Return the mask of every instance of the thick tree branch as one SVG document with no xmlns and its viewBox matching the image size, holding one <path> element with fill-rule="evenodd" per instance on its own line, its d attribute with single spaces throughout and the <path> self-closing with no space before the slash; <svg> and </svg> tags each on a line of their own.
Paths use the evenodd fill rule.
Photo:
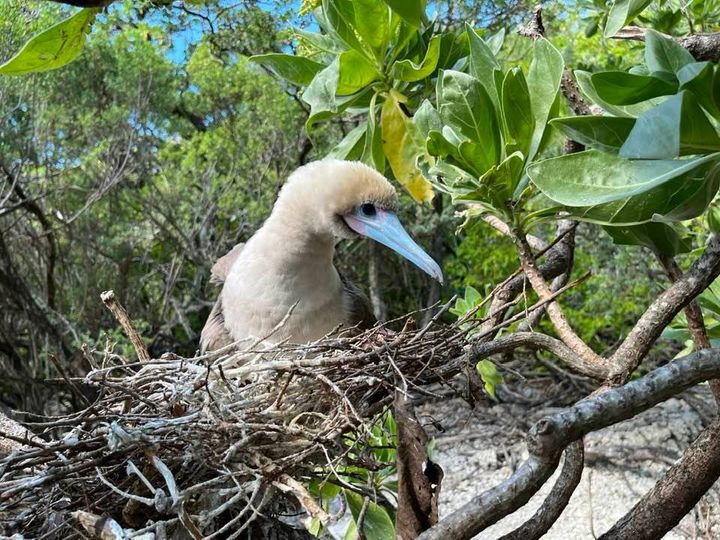
<svg viewBox="0 0 720 540">
<path fill-rule="evenodd" d="M 688 50 L 697 61 L 705 61 L 716 62 L 720 61 L 720 33 L 698 33 L 682 38 L 675 38 L 680 44 Z M 614 37 L 616 39 L 623 39 L 639 41 L 644 41 L 646 29 L 638 26 L 627 26 L 619 31 Z"/>
<path fill-rule="evenodd" d="M 710 349 L 694 353 L 657 369 L 639 379 L 580 402 L 568 409 L 542 419 L 531 428 L 527 441 L 530 456 L 513 475 L 501 484 L 479 495 L 442 520 L 436 525 L 419 536 L 422 540 L 459 539 L 470 538 L 523 505 L 542 485 L 550 476 L 558 465 L 560 453 L 572 442 L 593 431 L 607 427 L 632 417 L 700 382 L 720 376 L 720 351 Z"/>
<path fill-rule="evenodd" d="M 672 466 L 664 476 L 630 511 L 600 538 L 604 540 L 617 540 L 629 538 L 636 540 L 652 540 L 661 538 L 677 524 L 697 503 L 720 476 L 720 418 L 711 423 L 687 449 L 679 462 Z"/>
<path fill-rule="evenodd" d="M 664 329 L 680 311 L 706 289 L 720 273 L 720 237 L 713 234 L 703 255 L 692 265 L 690 269 L 655 300 L 648 308 L 610 359 L 614 367 L 614 371 L 611 375 L 612 381 L 617 384 L 625 382 L 637 367 Z"/>
<path fill-rule="evenodd" d="M 560 516 L 566 507 L 581 479 L 584 466 L 584 447 L 582 438 L 570 444 L 566 451 L 562 470 L 550 493 L 541 506 L 532 517 L 521 526 L 510 533 L 499 538 L 499 540 L 535 540 L 541 538 L 552 526 Z"/>
</svg>

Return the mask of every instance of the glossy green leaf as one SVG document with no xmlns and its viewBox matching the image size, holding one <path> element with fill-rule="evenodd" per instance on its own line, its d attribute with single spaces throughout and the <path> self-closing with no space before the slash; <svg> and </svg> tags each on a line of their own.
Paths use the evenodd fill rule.
<svg viewBox="0 0 720 540">
<path fill-rule="evenodd" d="M 616 116 L 629 117 L 635 117 L 659 103 L 665 98 L 659 98 L 635 104 L 622 106 L 609 103 L 601 98 L 596 91 L 592 81 L 592 74 L 588 72 L 580 70 L 574 70 L 576 80 L 583 94 L 592 102 L 596 104 L 609 113 Z"/>
<path fill-rule="evenodd" d="M 573 117 L 556 118 L 551 121 L 551 125 L 559 130 L 568 138 L 584 145 L 604 152 L 617 153 L 620 149 L 635 124 L 635 119 L 623 117 L 603 116 L 571 116 Z"/>
<path fill-rule="evenodd" d="M 476 33 L 469 23 L 466 27 L 466 34 L 468 38 L 469 50 L 469 73 L 483 85 L 487 93 L 491 98 L 495 108 L 499 109 L 500 99 L 495 77 L 495 72 L 501 72 L 500 65 L 488 44 Z"/>
<path fill-rule="evenodd" d="M 99 10 L 94 8 L 87 8 L 81 10 L 69 17 L 38 34 L 25 43 L 21 50 L 6 62 L 0 66 L 0 74 L 9 74 L 14 75 L 53 70 L 65 65 L 72 61 L 81 53 L 84 46 L 87 34 Z"/>
<path fill-rule="evenodd" d="M 250 61 L 267 67 L 271 70 L 278 76 L 296 85 L 305 86 L 309 84 L 317 73 L 322 70 L 325 66 L 308 58 L 300 56 L 277 53 L 270 54 L 251 56 Z"/>
<path fill-rule="evenodd" d="M 572 207 L 585 207 L 621 200 L 644 193 L 673 179 L 695 170 L 702 165 L 719 160 L 720 154 L 713 154 L 692 159 L 676 160 L 628 160 L 612 155 L 592 150 L 548 159 L 531 165 L 527 171 L 532 181 L 544 194 L 557 203 Z"/>
<path fill-rule="evenodd" d="M 624 26 L 630 22 L 652 2 L 652 0 L 615 0 L 608 15 L 604 33 L 605 37 L 609 38 L 617 34 Z"/>
<path fill-rule="evenodd" d="M 699 104 L 713 116 L 716 120 L 720 120 L 720 101 L 719 96 L 715 94 L 716 91 L 720 92 L 720 85 L 715 86 L 715 81 L 717 77 L 715 65 L 709 62 L 694 62 L 686 65 L 677 72 L 677 77 L 680 84 L 679 90 L 687 90 L 693 93 L 697 99 Z"/>
<path fill-rule="evenodd" d="M 476 365 L 476 369 L 484 383 L 485 390 L 491 397 L 495 399 L 497 398 L 495 389 L 497 385 L 503 383 L 503 378 L 492 361 L 488 360 L 481 360 Z"/>
<path fill-rule="evenodd" d="M 349 47 L 359 52 L 367 51 L 363 45 L 362 45 L 354 28 L 355 18 L 355 10 L 353 6 L 352 0 L 322 0 L 323 13 L 333 33 Z"/>
<path fill-rule="evenodd" d="M 685 155 L 704 154 L 720 151 L 720 139 L 692 93 L 682 91 L 663 103 L 639 116 L 631 132 L 619 152 L 619 156 L 631 159 L 670 159 Z"/>
<path fill-rule="evenodd" d="M 656 223 L 651 222 L 632 226 L 605 227 L 606 232 L 611 236 L 615 244 L 622 245 L 634 245 L 647 247 L 657 254 L 664 256 L 674 256 L 681 253 L 685 253 L 691 250 L 691 244 L 687 238 L 682 238 L 673 227 L 665 223 Z"/>
<path fill-rule="evenodd" d="M 322 119 L 329 117 L 338 111 L 338 108 L 335 96 L 339 78 L 339 68 L 340 62 L 338 57 L 331 64 L 318 73 L 304 91 L 300 98 L 312 108 L 306 124 L 306 129 L 310 130 L 313 124 Z"/>
<path fill-rule="evenodd" d="M 466 193 L 460 193 L 452 198 L 457 202 L 484 202 L 496 209 L 502 209 L 508 206 L 512 199 L 513 192 L 523 173 L 524 157 L 519 151 L 507 157 L 502 163 L 494 166 L 479 178 L 479 187 Z"/>
<path fill-rule="evenodd" d="M 609 71 L 592 74 L 591 80 L 597 94 L 603 101 L 615 105 L 626 105 L 638 103 L 659 96 L 675 94 L 678 88 L 678 84 L 653 76 L 639 75 L 618 71 Z"/>
<path fill-rule="evenodd" d="M 645 36 L 645 62 L 647 67 L 650 72 L 665 72 L 675 74 L 682 68 L 688 64 L 695 62 L 694 57 L 682 46 L 669 36 L 665 36 L 651 29 L 646 29 Z"/>
<path fill-rule="evenodd" d="M 355 50 L 349 50 L 342 53 L 339 58 L 339 71 L 338 82 L 336 93 L 340 96 L 354 94 L 382 77 L 373 64 L 367 57 Z"/>
<path fill-rule="evenodd" d="M 409 82 L 413 82 L 421 80 L 427 77 L 435 71 L 439 57 L 442 37 L 436 34 L 430 41 L 425 55 L 419 64 L 407 59 L 397 62 L 393 65 L 392 76 L 396 79 Z"/>
<path fill-rule="evenodd" d="M 362 531 L 366 540 L 390 540 L 395 538 L 395 530 L 392 520 L 387 512 L 383 507 L 372 501 L 370 501 L 367 508 L 363 525 Z M 363 496 L 355 492 L 346 489 L 344 491 L 347 502 L 352 514 L 353 519 L 356 524 L 363 506 Z"/>
<path fill-rule="evenodd" d="M 466 159 L 471 159 L 471 164 L 480 175 L 498 162 L 501 154 L 500 137 L 495 113 L 492 102 L 483 86 L 472 76 L 456 71 L 444 71 L 438 79 L 437 96 L 439 105 L 438 110 L 443 122 L 451 127 L 472 146 L 466 145 Z"/>
<path fill-rule="evenodd" d="M 354 9 L 354 22 L 353 26 L 362 41 L 373 51 L 376 58 L 381 61 L 384 55 L 390 36 L 390 12 L 386 4 L 381 0 L 353 0 L 352 2 Z"/>
<path fill-rule="evenodd" d="M 570 213 L 570 218 L 606 225 L 634 225 L 649 222 L 679 222 L 694 218 L 702 214 L 716 195 L 720 181 L 717 167 L 707 164 L 660 185 L 644 193 L 608 203 L 585 208 L 566 208 Z"/>
<path fill-rule="evenodd" d="M 405 21 L 412 26 L 416 28 L 420 26 L 425 15 L 425 0 L 382 0 Z"/>
<path fill-rule="evenodd" d="M 363 150 L 367 126 L 367 122 L 359 125 L 349 132 L 326 156 L 343 160 L 355 160 L 360 159 Z"/>
<path fill-rule="evenodd" d="M 557 98 L 564 67 L 564 62 L 561 54 L 550 42 L 543 38 L 535 40 L 534 49 L 534 55 L 529 68 L 527 83 L 530 95 L 530 101 L 535 124 L 533 135 L 527 157 L 528 162 L 532 159 L 539 149 L 546 129 L 546 125 L 550 118 Z"/>
<path fill-rule="evenodd" d="M 524 156 L 528 154 L 535 126 L 535 118 L 528 112 L 531 110 L 530 95 L 523 71 L 517 67 L 508 71 L 505 77 L 502 88 L 502 110 L 505 127 L 508 139 L 506 143 L 506 151 L 509 155 L 516 151 L 520 151 Z"/>
</svg>

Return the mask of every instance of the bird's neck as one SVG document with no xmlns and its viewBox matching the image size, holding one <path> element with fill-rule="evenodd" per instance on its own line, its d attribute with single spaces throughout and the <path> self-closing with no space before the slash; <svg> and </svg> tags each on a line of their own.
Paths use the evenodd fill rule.
<svg viewBox="0 0 720 540">
<path fill-rule="evenodd" d="M 261 229 L 261 234 L 264 242 L 277 247 L 277 256 L 293 266 L 298 265 L 304 268 L 316 268 L 320 265 L 332 268 L 336 240 L 330 232 L 319 232 L 309 226 L 308 219 L 297 215 L 288 215 L 282 212 L 273 212 Z"/>
</svg>

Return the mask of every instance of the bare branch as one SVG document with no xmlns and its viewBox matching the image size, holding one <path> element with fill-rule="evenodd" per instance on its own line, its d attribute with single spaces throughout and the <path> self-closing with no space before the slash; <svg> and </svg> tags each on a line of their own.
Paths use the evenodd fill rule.
<svg viewBox="0 0 720 540">
<path fill-rule="evenodd" d="M 125 309 L 116 297 L 114 291 L 111 290 L 101 293 L 101 298 L 104 304 L 116 318 L 131 341 L 134 347 L 140 361 L 149 361 L 150 357 L 143 341 L 131 321 Z"/>
<path fill-rule="evenodd" d="M 550 476 L 557 466 L 561 452 L 566 446 L 590 432 L 612 425 L 632 417 L 694 385 L 720 375 L 720 351 L 710 349 L 697 352 L 655 370 L 639 379 L 580 402 L 568 409 L 540 420 L 530 430 L 527 443 L 530 456 L 513 475 L 501 484 L 479 495 L 442 520 L 437 525 L 419 536 L 422 540 L 453 538 L 470 538 L 523 505 L 542 485 Z"/>
<path fill-rule="evenodd" d="M 688 448 L 679 462 L 672 466 L 665 475 L 633 508 L 606 533 L 599 538 L 605 540 L 616 540 L 630 538 L 637 540 L 648 540 L 661 538 L 675 526 L 696 504 L 720 476 L 720 418 L 711 423 Z"/>
<path fill-rule="evenodd" d="M 642 360 L 664 329 L 680 311 L 710 285 L 714 279 L 720 275 L 720 237 L 713 235 L 710 240 L 703 255 L 693 264 L 689 270 L 651 304 L 610 359 L 614 367 L 613 382 L 620 383 L 626 381 Z"/>
<path fill-rule="evenodd" d="M 521 526 L 510 533 L 501 537 L 499 540 L 535 540 L 541 538 L 552 526 L 562 514 L 581 479 L 584 466 L 584 447 L 582 438 L 570 444 L 566 451 L 562 470 L 550 493 L 541 506 L 532 517 Z"/>
</svg>

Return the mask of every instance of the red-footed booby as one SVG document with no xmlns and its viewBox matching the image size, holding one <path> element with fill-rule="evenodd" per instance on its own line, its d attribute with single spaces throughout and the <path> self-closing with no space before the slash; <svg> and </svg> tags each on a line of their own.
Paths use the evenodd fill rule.
<svg viewBox="0 0 720 540">
<path fill-rule="evenodd" d="M 201 335 L 201 351 L 211 351 L 240 340 L 265 337 L 272 332 L 271 343 L 286 340 L 296 343 L 305 343 L 319 339 L 340 325 L 369 328 L 375 321 L 367 301 L 357 288 L 339 274 L 333 263 L 336 240 L 363 235 L 388 246 L 442 283 L 442 273 L 438 264 L 415 243 L 403 228 L 396 214 L 398 204 L 395 189 L 380 173 L 362 163 L 326 159 L 302 166 L 292 173 L 282 188 L 270 216 L 259 230 L 244 244 L 239 244 L 214 264 L 212 280 L 225 283 Z M 294 305 L 292 313 L 282 326 L 272 333 Z"/>
</svg>

